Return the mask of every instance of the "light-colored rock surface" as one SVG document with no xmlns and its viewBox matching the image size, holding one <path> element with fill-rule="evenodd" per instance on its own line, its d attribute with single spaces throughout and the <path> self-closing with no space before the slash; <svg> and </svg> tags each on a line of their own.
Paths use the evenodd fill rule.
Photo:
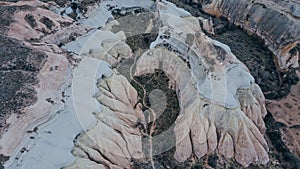
<svg viewBox="0 0 300 169">
<path fill-rule="evenodd" d="M 23 145 L 22 139 L 25 135 L 28 136 L 27 131 L 32 131 L 36 127 L 47 121 L 53 117 L 57 111 L 62 110 L 65 104 L 61 101 L 63 97 L 61 93 L 67 86 L 66 86 L 70 81 L 70 71 L 71 67 L 69 64 L 64 52 L 55 45 L 37 44 L 35 43 L 25 42 L 25 45 L 35 50 L 40 51 L 46 54 L 47 58 L 46 62 L 38 75 L 39 82 L 35 87 L 37 94 L 37 102 L 33 105 L 24 109 L 21 115 L 14 114 L 8 119 L 9 127 L 0 140 L 1 150 L 0 148 L 0 153 L 7 156 L 16 155 L 16 149 L 21 149 Z M 16 5 L 35 5 L 32 7 L 37 7 L 33 11 L 27 10 L 20 10 L 14 14 L 15 22 L 11 24 L 7 33 L 7 36 L 20 40 L 31 39 L 39 39 L 44 35 L 52 31 L 39 21 L 37 21 L 37 25 L 35 29 L 33 28 L 25 21 L 24 16 L 31 14 L 39 20 L 45 16 L 50 17 L 53 21 L 53 30 L 58 28 L 61 22 L 70 22 L 70 20 L 61 18 L 61 17 L 39 7 L 45 5 L 47 5 L 38 1 L 40 3 L 30 3 L 20 2 Z M 41 33 L 43 29 L 44 33 Z"/>
<path fill-rule="evenodd" d="M 262 134 L 265 132 L 265 125 L 263 119 L 266 113 L 264 96 L 245 66 L 232 54 L 228 46 L 209 38 L 202 33 L 196 19 L 186 14 L 168 15 L 164 13 L 174 8 L 167 3 L 162 2 L 158 4 L 162 24 L 159 37 L 152 45 L 153 49 L 146 52 L 138 59 L 135 75 L 136 76 L 148 73 L 153 73 L 156 68 L 165 71 L 170 78 L 175 80 L 176 84 L 176 90 L 181 110 L 174 129 L 176 137 L 176 149 L 175 158 L 180 161 L 185 161 L 194 152 L 199 159 L 206 154 L 217 152 L 227 158 L 235 158 L 242 166 L 247 166 L 251 163 L 258 164 L 266 164 L 268 161 L 268 146 Z M 166 49 L 161 49 L 160 45 Z M 217 137 L 218 132 L 221 137 Z"/>
<path fill-rule="evenodd" d="M 24 110 L 25 114 L 19 116 L 13 115 L 7 120 L 10 125 L 7 131 L 0 140 L 0 153 L 12 157 L 6 164 L 6 168 L 59 168 L 63 166 L 67 168 L 130 168 L 132 159 L 139 159 L 144 157 L 142 150 L 142 134 L 138 126 L 144 119 L 136 90 L 130 84 L 125 77 L 111 70 L 111 66 L 123 58 L 129 58 L 133 56 L 132 51 L 126 41 L 128 31 L 134 35 L 142 33 L 150 33 L 155 28 L 156 20 L 160 21 L 159 35 L 156 41 L 151 44 L 151 49 L 144 53 L 138 61 L 135 73 L 136 76 L 154 72 L 156 68 L 166 72 L 170 79 L 170 85 L 176 89 L 180 107 L 180 114 L 175 123 L 176 147 L 175 159 L 182 162 L 189 158 L 192 153 L 199 158 L 215 152 L 229 159 L 233 158 L 244 167 L 250 164 L 264 164 L 268 162 L 268 147 L 263 135 L 265 131 L 265 125 L 263 119 L 266 114 L 264 96 L 246 67 L 232 54 L 228 46 L 209 38 L 201 31 L 198 18 L 193 17 L 186 11 L 177 7 L 173 4 L 165 1 L 155 3 L 150 0 L 136 0 L 120 1 L 115 0 L 102 3 L 100 7 L 94 6 L 86 14 L 87 18 L 79 20 L 77 24 L 70 17 L 63 17 L 42 7 L 46 6 L 54 10 L 60 10 L 55 6 L 37 1 L 21 1 L 16 4 L 30 4 L 35 7 L 32 11 L 24 10 L 17 11 L 14 16 L 15 21 L 10 27 L 7 35 L 23 41 L 31 48 L 44 52 L 49 57 L 39 75 L 40 83 L 36 87 L 38 94 L 38 102 Z M 109 21 L 112 15 L 106 4 L 118 5 L 117 9 L 122 13 L 131 12 L 138 8 L 149 10 L 155 9 L 151 20 L 137 29 L 129 29 L 125 31 L 112 32 L 113 26 L 118 25 L 118 21 Z M 78 64 L 72 65 L 67 61 L 68 54 L 62 51 L 58 46 L 70 42 L 62 48 L 70 51 L 81 60 Z M 36 25 L 32 26 L 23 18 L 30 14 L 36 19 Z M 51 28 L 41 21 L 45 16 L 52 22 Z M 71 153 L 72 142 L 77 133 L 81 133 L 74 141 L 74 146 Z M 32 136 L 36 136 L 37 140 L 28 140 Z M 208 20 L 207 24 L 208 30 L 211 24 Z M 71 99 L 64 100 L 67 94 Z M 14 3 L 4 3 L 10 5 Z"/>
<path fill-rule="evenodd" d="M 121 15 L 127 13 L 125 12 L 130 12 L 135 10 L 136 9 L 142 8 L 148 10 L 150 10 L 154 4 L 154 2 L 153 1 L 145 0 L 128 0 L 124 1 L 116 0 L 111 0 L 109 1 L 103 1 L 100 5 L 96 5 L 92 8 L 86 14 L 86 19 L 83 19 L 78 22 L 82 23 L 84 25 L 88 25 L 88 26 L 97 28 L 106 26 L 108 19 L 113 19 L 113 17 L 111 13 L 112 10 L 120 10 Z M 110 9 L 108 8 L 113 7 Z"/>
<path fill-rule="evenodd" d="M 59 16 L 54 14 L 49 16 L 49 14 L 48 10 L 43 9 L 39 8 L 36 8 L 36 11 L 30 12 L 32 11 L 21 11 L 16 13 L 14 17 L 17 21 L 10 25 L 10 30 L 7 35 L 17 39 L 24 40 L 25 38 L 29 40 L 30 38 L 34 39 L 38 39 L 45 35 L 45 34 L 50 33 L 60 27 L 60 23 L 58 22 L 71 22 L 71 20 L 68 20 L 60 18 Z M 36 20 L 36 25 L 33 29 L 27 22 L 24 22 L 24 16 L 29 15 L 27 14 L 32 14 L 32 15 Z M 53 27 L 51 27 L 51 29 L 44 24 L 40 21 L 44 16 L 48 16 L 50 20 L 53 20 Z M 18 34 L 15 33 L 18 32 Z"/>
<path fill-rule="evenodd" d="M 37 76 L 39 82 L 35 87 L 37 94 L 37 102 L 30 106 L 23 109 L 21 115 L 13 112 L 6 122 L 9 126 L 0 139 L 0 154 L 10 156 L 10 160 L 5 163 L 5 168 L 58 168 L 71 162 L 73 158 L 70 153 L 73 144 L 72 140 L 82 129 L 72 108 L 72 99 L 68 99 L 71 93 L 70 89 L 72 74 L 72 66 L 69 62 L 67 53 L 61 50 L 58 46 L 60 43 L 64 43 L 69 40 L 69 36 L 76 31 L 82 33 L 86 32 L 85 27 L 80 28 L 74 24 L 72 19 L 67 17 L 62 17 L 44 8 L 52 5 L 38 1 L 20 1 L 17 3 L 7 3 L 6 6 L 21 7 L 14 14 L 14 21 L 9 27 L 6 36 L 20 40 L 30 49 L 44 53 L 47 57 L 46 61 Z M 67 32 L 71 29 L 65 27 L 69 25 L 74 31 Z M 27 20 L 29 17 L 31 22 Z"/>
<path fill-rule="evenodd" d="M 31 130 L 37 125 L 46 121 L 52 116 L 59 110 L 62 109 L 63 105 L 61 101 L 62 98 L 61 93 L 61 89 L 70 75 L 68 69 L 69 69 L 67 59 L 63 56 L 56 54 L 51 53 L 47 53 L 48 57 L 47 61 L 38 76 L 40 80 L 40 82 L 36 88 L 37 92 L 38 101 L 33 105 L 29 107 L 24 110 L 24 115 L 17 115 L 20 117 L 16 120 L 16 113 L 10 118 L 14 118 L 14 120 L 8 120 L 12 122 L 7 132 L 3 134 L 3 135 L 0 141 L 1 148 L 0 153 L 9 156 L 16 148 L 20 143 L 23 137 L 22 136 L 26 134 L 26 131 Z M 58 66 L 58 69 L 55 71 L 50 71 L 50 67 L 54 65 Z M 49 97 L 53 104 L 47 101 Z M 55 104 L 55 106 L 52 105 Z"/>
<path fill-rule="evenodd" d="M 160 48 L 147 51 L 138 61 L 135 74 L 136 76 L 148 73 L 153 73 L 155 69 L 159 69 L 163 70 L 176 81 L 176 89 L 179 101 L 180 109 L 181 107 L 180 114 L 176 121 L 175 131 L 176 137 L 176 151 L 175 158 L 180 161 L 185 161 L 193 152 L 199 159 L 206 154 L 217 152 L 227 158 L 234 158 L 242 165 L 247 166 L 251 163 L 258 164 L 264 164 L 269 161 L 267 153 L 268 149 L 267 144 L 258 128 L 255 125 L 240 108 L 228 108 L 215 104 L 204 98 L 199 93 L 195 84 L 196 84 L 190 70 L 184 62 L 176 55 L 164 49 L 158 49 Z M 251 112 L 256 115 L 253 118 L 260 116 L 261 109 L 257 108 L 256 111 Z M 223 136 L 217 140 L 217 132 Z M 250 109 L 255 107 L 250 105 Z M 261 107 L 258 103 L 257 107 Z"/>
<path fill-rule="evenodd" d="M 91 128 L 96 125 L 96 120 L 91 112 L 96 112 L 101 109 L 101 105 L 92 97 L 97 90 L 96 83 L 96 77 L 100 77 L 103 75 L 110 75 L 112 72 L 107 63 L 93 58 L 82 58 L 82 60 L 73 73 L 72 86 L 70 82 L 66 84 L 70 85 L 66 90 L 63 90 L 64 94 L 64 108 L 58 111 L 53 111 L 57 114 L 52 113 L 50 118 L 42 124 L 38 126 L 38 130 L 33 132 L 27 133 L 24 137 L 21 145 L 16 148 L 13 155 L 11 157 L 17 157 L 17 160 L 13 158 L 5 164 L 6 168 L 17 168 L 15 167 L 24 168 L 58 168 L 70 164 L 75 160 L 74 156 L 70 153 L 74 145 L 73 140 L 78 134 Z M 18 150 L 23 148 L 27 149 L 23 153 Z M 29 136 L 35 138 L 28 140 Z"/>
<path fill-rule="evenodd" d="M 124 34 L 124 32 L 120 32 L 116 34 L 115 34 L 108 30 L 108 31 L 97 30 L 95 31 L 90 33 L 77 39 L 76 41 L 70 43 L 63 47 L 78 54 L 84 55 L 96 58 L 101 60 L 105 60 L 107 62 L 112 65 L 112 64 L 116 62 L 122 58 L 127 58 L 131 56 L 132 52 L 130 48 L 125 42 L 126 38 Z"/>
<path fill-rule="evenodd" d="M 76 158 L 75 162 L 67 168 L 95 168 L 99 167 L 120 168 L 126 168 L 130 167 L 131 158 L 142 158 L 142 144 L 141 133 L 136 126 L 140 120 L 141 114 L 141 109 L 140 104 L 136 105 L 137 101 L 137 91 L 132 87 L 124 76 L 115 73 L 108 77 L 105 77 L 98 82 L 99 93 L 97 93 L 94 97 L 104 106 L 101 112 L 93 112 L 97 120 L 96 126 L 81 135 L 76 139 L 75 146 L 72 152 Z M 88 161 L 86 163 L 81 161 Z"/>
<path fill-rule="evenodd" d="M 83 57 L 80 63 L 73 73 L 72 86 L 72 91 L 73 101 L 75 112 L 82 128 L 85 131 L 95 126 L 96 120 L 91 112 L 96 112 L 100 110 L 101 106 L 93 96 L 97 90 L 97 86 L 96 85 L 97 79 L 103 75 L 108 76 L 112 74 L 112 70 L 110 69 L 110 65 L 100 60 L 92 58 L 87 58 Z"/>
<path fill-rule="evenodd" d="M 169 77 L 174 80 L 181 110 L 175 124 L 176 146 L 175 158 L 182 163 L 193 153 L 199 158 L 215 152 L 227 158 L 234 158 L 245 167 L 251 164 L 266 164 L 268 160 L 268 146 L 262 134 L 266 131 L 263 118 L 266 114 L 264 103 L 264 97 L 260 89 L 255 83 L 247 68 L 232 54 L 229 47 L 217 41 L 210 39 L 202 32 L 197 19 L 193 17 L 187 12 L 179 9 L 170 3 L 164 1 L 157 4 L 161 25 L 157 40 L 151 44 L 151 49 L 146 52 L 138 59 L 135 76 L 151 73 L 156 69 L 160 69 L 166 72 Z M 95 96 L 104 107 L 100 113 L 94 112 L 97 122 L 96 126 L 81 134 L 77 139 L 73 150 L 76 160 L 69 168 L 105 166 L 110 168 L 119 167 L 129 167 L 131 158 L 139 158 L 143 156 L 141 150 L 141 133 L 136 127 L 137 123 L 142 117 L 140 109 L 134 109 L 137 99 L 137 93 L 123 76 L 114 74 L 109 77 L 104 77 L 98 83 L 100 93 Z M 104 41 L 103 29 L 91 35 L 85 42 L 90 43 L 83 52 L 90 56 L 101 58 L 107 53 L 111 54 L 115 51 L 103 50 L 107 44 L 109 50 L 116 46 L 120 49 L 127 50 L 128 46 L 118 44 L 117 40 Z M 110 38 L 117 36 L 107 32 L 106 35 L 111 34 Z M 130 53 L 122 56 L 132 57 Z M 110 63 L 112 63 L 116 62 L 117 58 Z M 216 137 L 218 132 L 221 137 Z"/>
<path fill-rule="evenodd" d="M 288 1 L 256 0 L 252 1 L 244 0 L 212 0 L 207 4 L 203 2 L 203 10 L 208 13 L 217 16 L 217 17 L 224 16 L 231 22 L 259 36 L 266 41 L 264 42 L 268 47 L 277 57 L 279 65 L 281 69 L 287 69 L 290 67 L 299 67 L 298 63 L 299 57 L 300 20 L 299 17 L 299 9 L 300 1 Z"/>
<path fill-rule="evenodd" d="M 242 88 L 249 88 L 254 81 L 254 79 L 250 74 L 246 66 L 237 59 L 231 52 L 230 48 L 226 45 L 211 39 L 208 37 L 201 31 L 198 20 L 190 15 L 170 15 L 164 13 L 168 6 L 163 6 L 161 10 L 162 11 L 160 15 L 162 22 L 157 40 L 151 44 L 151 48 L 154 48 L 158 46 L 166 46 L 166 48 L 177 53 L 184 60 L 190 65 L 193 77 L 194 77 L 197 83 L 197 88 L 201 95 L 215 103 L 228 107 L 238 107 L 239 104 L 235 97 L 237 89 Z M 207 90 L 200 90 L 204 88 Z"/>
<path fill-rule="evenodd" d="M 24 42 L 26 46 L 46 54 L 48 58 L 38 76 L 40 83 L 36 86 L 38 101 L 33 105 L 25 109 L 23 114 L 12 114 L 7 120 L 8 127 L 5 131 L 0 140 L 1 149 L 0 153 L 7 156 L 10 156 L 10 160 L 4 165 L 8 168 L 22 167 L 25 168 L 58 168 L 66 165 L 75 159 L 70 154 L 71 147 L 74 145 L 72 141 L 78 133 L 95 125 L 96 119 L 87 117 L 88 111 L 97 111 L 102 106 L 98 103 L 94 107 L 88 105 L 93 103 L 89 100 L 96 100 L 92 97 L 97 90 L 96 83 L 97 77 L 109 74 L 108 65 L 97 59 L 85 59 L 79 66 L 78 71 L 72 72 L 72 66 L 68 61 L 74 62 L 74 60 L 68 60 L 69 55 L 57 46 L 73 41 L 78 36 L 85 34 L 92 29 L 95 29 L 90 25 L 84 26 L 77 23 L 71 18 L 57 14 L 58 7 L 52 3 L 45 3 L 36 1 L 20 1 L 16 3 L 3 3 L 3 5 L 12 6 L 18 6 L 29 5 L 22 10 L 18 10 L 13 14 L 14 22 L 8 27 L 7 36 L 15 38 Z M 110 51 L 121 53 L 125 56 L 130 56 L 130 48 L 123 50 L 118 45 Z M 120 45 L 123 45 L 124 36 L 120 33 L 111 37 L 110 33 L 105 40 L 109 40 L 115 38 L 120 41 Z M 85 109 L 85 113 L 79 110 L 87 105 L 90 109 Z M 78 48 L 85 50 L 84 46 L 82 43 Z M 87 87 L 92 92 L 89 92 L 83 87 Z M 62 122 L 70 120 L 70 124 Z M 55 151 L 60 152 L 57 156 Z M 68 97 L 75 97 L 69 100 Z M 75 94 L 71 91 L 75 89 Z M 52 11 L 44 8 L 50 8 Z M 88 104 L 82 104 L 83 101 Z M 77 45 L 74 49 L 78 49 Z M 47 160 L 46 153 L 49 158 Z M 106 31 L 104 34 L 110 32 Z"/>
</svg>

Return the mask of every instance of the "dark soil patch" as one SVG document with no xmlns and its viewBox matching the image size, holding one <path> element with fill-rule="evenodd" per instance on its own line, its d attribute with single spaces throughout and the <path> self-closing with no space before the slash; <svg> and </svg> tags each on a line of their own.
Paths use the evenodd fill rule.
<svg viewBox="0 0 300 169">
<path fill-rule="evenodd" d="M 21 109 L 33 103 L 36 99 L 35 97 L 36 93 L 33 88 L 33 85 L 37 84 L 38 81 L 37 76 L 38 71 L 41 69 L 45 61 L 46 57 L 43 53 L 36 52 L 26 47 L 20 42 L 14 39 L 6 37 L 0 35 L 0 79 L 1 77 L 0 86 L 1 93 L 0 102 L 0 115 L 20 112 Z"/>
<path fill-rule="evenodd" d="M 147 74 L 137 77 L 135 77 L 136 80 L 145 87 L 147 94 L 145 98 L 145 100 L 147 105 L 145 106 L 151 107 L 149 100 L 149 95 L 152 91 L 156 89 L 161 89 L 159 90 L 163 91 L 167 98 L 167 103 L 163 113 L 157 118 L 155 123 L 156 125 L 156 129 L 154 133 L 153 132 L 153 136 L 160 134 L 170 128 L 174 123 L 179 113 L 180 107 L 179 109 L 179 104 L 177 98 L 176 91 L 168 88 L 168 84 L 169 80 L 165 73 L 161 70 L 155 70 L 155 74 Z M 140 90 L 139 94 L 140 98 L 143 98 L 144 92 L 143 94 Z M 133 87 L 137 87 L 138 89 L 138 87 L 132 80 L 132 83 Z M 147 125 L 150 126 L 152 125 L 152 122 Z"/>
<path fill-rule="evenodd" d="M 266 133 L 270 139 L 271 143 L 274 148 L 276 152 L 276 159 L 277 157 L 280 161 L 281 162 L 280 165 L 284 168 L 299 169 L 300 167 L 300 162 L 289 150 L 285 145 L 281 138 L 280 130 L 279 129 L 285 126 L 284 125 L 283 123 L 277 122 L 271 114 L 269 112 L 265 118 L 265 122 L 267 129 Z"/>
<path fill-rule="evenodd" d="M 35 19 L 33 15 L 29 14 L 27 14 L 24 18 L 27 23 L 33 28 L 37 26 L 36 20 Z"/>
<path fill-rule="evenodd" d="M 8 29 L 10 24 L 13 22 L 13 18 L 14 12 L 15 12 L 17 8 L 16 7 L 12 7 L 2 6 L 0 4 L 0 15 L 1 13 L 0 18 L 0 34 L 4 34 L 6 33 Z"/>
<path fill-rule="evenodd" d="M 0 71 L 20 70 L 24 71 L 28 71 L 35 72 L 40 70 L 46 58 L 46 55 L 42 53 L 34 51 L 31 49 L 23 45 L 20 41 L 0 35 L 0 56 L 1 54 L 0 61 Z"/>
<path fill-rule="evenodd" d="M 6 72 L 0 71 L 1 81 L 0 83 L 1 87 L 1 96 L 0 100 L 1 106 L 0 105 L 1 110 L 1 114 L 20 113 L 20 110 L 25 107 L 36 101 L 36 96 L 35 98 L 36 93 L 34 90 L 33 85 L 37 83 L 36 74 L 32 72 L 18 71 L 14 71 Z"/>
<path fill-rule="evenodd" d="M 175 149 L 175 147 L 170 150 L 159 155 L 157 155 L 153 157 L 154 163 L 155 168 L 158 169 L 170 168 L 173 169 L 183 169 L 192 168 L 193 164 L 192 165 L 193 161 L 192 160 L 188 160 L 185 162 L 181 163 L 177 161 L 174 157 Z M 152 169 L 152 164 L 148 161 L 133 160 L 133 163 L 132 168 L 135 169 L 142 169 L 140 168 L 147 169 Z M 203 167 L 203 165 L 199 164 L 197 165 L 201 168 L 198 169 L 202 169 Z"/>
<path fill-rule="evenodd" d="M 127 37 L 126 42 L 131 48 L 133 51 L 133 52 L 140 48 L 141 49 L 149 49 L 151 43 L 157 38 L 158 34 L 156 33 L 149 33 L 145 34 L 135 35 Z"/>
<path fill-rule="evenodd" d="M 7 156 L 3 156 L 5 155 L 0 154 L 0 169 L 4 169 L 4 166 L 1 164 L 3 163 L 8 160 L 9 160 L 9 157 Z"/>
<path fill-rule="evenodd" d="M 53 25 L 54 25 L 53 21 L 48 18 L 44 16 L 43 19 L 42 17 L 40 21 L 50 30 L 51 30 Z"/>
<path fill-rule="evenodd" d="M 145 101 L 148 107 L 151 107 L 149 100 L 149 95 L 154 89 L 159 89 L 165 93 L 166 99 L 166 106 L 162 114 L 156 119 L 155 124 L 155 130 L 152 134 L 153 137 L 162 134 L 164 131 L 169 130 L 171 131 L 171 134 L 167 136 L 167 138 L 158 142 L 153 141 L 153 151 L 160 151 L 165 144 L 167 144 L 166 142 L 175 142 L 175 136 L 173 130 L 173 126 L 178 115 L 180 110 L 176 94 L 174 90 L 168 88 L 168 84 L 169 80 L 165 73 L 160 70 L 155 70 L 154 74 L 147 74 L 134 78 L 145 87 L 147 94 L 145 98 Z M 185 167 L 185 163 L 180 164 L 173 158 L 174 152 L 174 147 L 172 149 L 164 153 L 154 156 L 153 160 L 157 166 L 161 168 L 161 167 L 165 168 L 168 166 L 172 166 L 171 169 L 175 166 L 180 166 Z M 151 168 L 151 165 L 149 161 L 145 160 L 146 161 L 135 161 L 133 165 L 134 168 Z M 147 124 L 148 128 L 145 130 L 149 135 L 150 127 L 153 123 L 153 122 Z M 143 98 L 144 93 L 140 90 L 137 90 L 140 98 Z M 141 88 L 137 84 L 132 81 L 132 85 L 137 89 Z M 148 142 L 145 142 L 143 147 L 146 148 L 148 147 Z"/>
<path fill-rule="evenodd" d="M 112 31 L 112 32 L 116 33 L 123 30 L 127 38 L 126 39 L 126 43 L 130 46 L 134 53 L 138 49 L 149 49 L 151 43 L 156 40 L 157 37 L 159 32 L 158 25 L 158 20 L 156 20 L 154 15 L 152 13 L 145 11 L 143 11 L 143 9 L 136 9 L 138 10 L 142 10 L 134 13 L 132 13 L 120 14 L 120 12 L 114 11 L 113 15 L 115 19 L 119 22 L 119 26 L 113 26 Z M 147 29 L 149 22 L 152 18 L 153 22 L 153 26 L 154 25 L 150 33 L 144 33 Z"/>
</svg>

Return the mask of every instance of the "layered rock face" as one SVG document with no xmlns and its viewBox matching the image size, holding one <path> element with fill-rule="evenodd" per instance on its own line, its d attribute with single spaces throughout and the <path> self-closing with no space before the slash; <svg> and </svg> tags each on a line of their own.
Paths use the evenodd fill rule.
<svg viewBox="0 0 300 169">
<path fill-rule="evenodd" d="M 298 63 L 300 50 L 299 45 L 300 34 L 299 1 L 282 1 L 260 0 L 249 1 L 245 0 L 213 0 L 211 1 L 200 1 L 203 10 L 208 13 L 218 17 L 223 16 L 227 18 L 231 22 L 259 36 L 266 41 L 264 42 L 272 52 L 277 56 L 278 64 L 281 69 L 287 69 L 291 67 L 299 67 Z"/>
</svg>

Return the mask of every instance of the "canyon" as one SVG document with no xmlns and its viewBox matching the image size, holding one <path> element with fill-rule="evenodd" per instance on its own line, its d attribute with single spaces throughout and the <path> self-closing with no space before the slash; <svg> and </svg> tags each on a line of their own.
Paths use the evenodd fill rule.
<svg viewBox="0 0 300 169">
<path fill-rule="evenodd" d="M 295 168 L 299 167 L 299 76 L 300 5 L 297 1 L 241 0 L 181 1 L 121 0 L 99 1 L 4 1 L 0 0 L 1 69 L 1 110 L 0 150 L 2 167 L 7 168 L 170 168 L 178 167 L 183 168 Z"/>
</svg>

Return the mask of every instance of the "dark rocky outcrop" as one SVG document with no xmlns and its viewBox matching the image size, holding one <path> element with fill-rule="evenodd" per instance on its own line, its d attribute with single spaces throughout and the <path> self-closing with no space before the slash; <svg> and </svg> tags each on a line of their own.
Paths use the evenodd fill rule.
<svg viewBox="0 0 300 169">
<path fill-rule="evenodd" d="M 17 9 L 16 7 L 6 6 L 0 6 L 0 14 L 1 12 L 0 19 L 0 34 L 4 34 L 7 31 L 10 24 L 13 20 L 13 15 L 16 9 Z"/>
</svg>

